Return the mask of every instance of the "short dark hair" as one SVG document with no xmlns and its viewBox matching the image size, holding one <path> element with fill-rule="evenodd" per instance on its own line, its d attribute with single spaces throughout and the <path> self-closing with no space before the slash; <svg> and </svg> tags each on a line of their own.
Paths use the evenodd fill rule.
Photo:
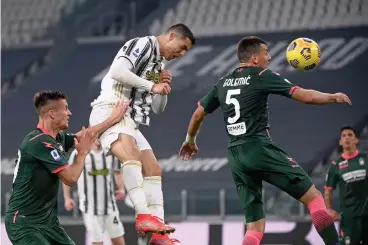
<svg viewBox="0 0 368 245">
<path fill-rule="evenodd" d="M 42 91 L 35 94 L 34 99 L 34 106 L 36 110 L 37 114 L 40 114 L 43 107 L 53 101 L 63 99 L 67 100 L 67 96 L 63 93 L 57 90 L 48 90 L 46 91 Z"/>
<path fill-rule="evenodd" d="M 255 36 L 247 36 L 249 37 L 245 37 L 239 41 L 237 49 L 237 55 L 240 62 L 248 62 L 251 56 L 256 53 L 259 52 L 260 45 L 263 44 L 267 45 L 267 43 L 263 40 Z"/>
<path fill-rule="evenodd" d="M 189 27 L 182 23 L 178 23 L 180 24 L 171 25 L 173 26 L 169 27 L 167 32 L 169 32 L 171 31 L 181 35 L 190 39 L 193 46 L 195 45 L 196 40 L 193 33 L 192 32 L 189 28 Z"/>
<path fill-rule="evenodd" d="M 348 125 L 341 127 L 340 131 L 340 135 L 344 130 L 349 130 L 353 131 L 355 137 L 358 138 L 358 134 L 356 130 L 352 127 Z"/>
</svg>

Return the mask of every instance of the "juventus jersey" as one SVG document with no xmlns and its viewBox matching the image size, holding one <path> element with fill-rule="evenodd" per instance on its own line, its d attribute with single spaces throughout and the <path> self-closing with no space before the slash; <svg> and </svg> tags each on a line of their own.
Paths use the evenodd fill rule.
<svg viewBox="0 0 368 245">
<path fill-rule="evenodd" d="M 159 74 L 163 68 L 163 59 L 160 55 L 158 42 L 155 36 L 148 36 L 140 38 L 135 38 L 126 42 L 122 48 L 120 49 L 115 57 L 113 62 L 116 62 L 120 58 L 126 58 L 133 66 L 132 72 L 144 79 L 146 79 L 158 83 L 160 78 Z M 110 71 L 109 71 L 102 80 L 100 96 L 91 104 L 92 106 L 99 105 L 113 104 L 120 99 L 133 99 L 127 113 L 137 124 L 149 125 L 150 122 L 149 113 L 151 109 L 152 99 L 152 92 L 132 87 L 127 86 L 122 83 L 111 78 Z"/>
<path fill-rule="evenodd" d="M 94 215 L 106 215 L 110 214 L 117 209 L 114 187 L 113 174 L 116 171 L 120 171 L 121 167 L 118 159 L 114 156 L 105 156 L 102 150 L 100 151 L 96 151 L 92 150 L 86 157 L 83 171 L 77 183 L 78 187 L 79 208 L 82 212 Z M 77 152 L 75 149 L 70 156 L 69 160 L 69 164 L 73 164 Z"/>
</svg>

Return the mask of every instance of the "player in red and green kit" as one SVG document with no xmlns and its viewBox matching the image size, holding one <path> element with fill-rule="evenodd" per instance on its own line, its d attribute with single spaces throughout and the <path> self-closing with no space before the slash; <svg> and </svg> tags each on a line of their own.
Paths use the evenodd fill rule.
<svg viewBox="0 0 368 245">
<path fill-rule="evenodd" d="M 331 94 L 310 90 L 303 89 L 294 85 L 288 80 L 278 74 L 267 69 L 270 58 L 266 42 L 256 37 L 245 37 L 238 44 L 237 54 L 240 62 L 240 66 L 220 79 L 207 95 L 200 100 L 199 106 L 194 113 L 190 122 L 186 140 L 180 150 L 181 157 L 185 160 L 190 159 L 198 150 L 195 140 L 202 122 L 206 116 L 220 107 L 223 114 L 229 139 L 228 158 L 234 180 L 245 216 L 247 224 L 247 231 L 244 238 L 243 245 L 260 245 L 265 227 L 265 216 L 262 198 L 262 180 L 267 182 L 279 188 L 306 205 L 310 211 L 314 225 L 325 243 L 329 245 L 338 244 L 338 235 L 331 217 L 327 211 L 322 195 L 316 188 L 307 174 L 290 155 L 278 147 L 272 140 L 268 132 L 269 127 L 268 118 L 268 95 L 275 94 L 283 96 L 308 104 L 351 103 L 348 97 L 341 93 Z"/>
<path fill-rule="evenodd" d="M 358 140 L 356 131 L 353 127 L 346 126 L 341 129 L 339 143 L 343 150 L 342 154 L 331 164 L 327 176 L 325 188 L 325 198 L 327 208 L 337 217 L 337 213 L 332 209 L 332 197 L 333 191 L 338 185 L 340 196 L 339 194 L 341 212 L 340 233 L 342 239 L 342 243 L 346 245 L 351 245 L 368 244 L 368 164 L 368 157 L 367 153 L 359 152 L 357 148 Z"/>
<path fill-rule="evenodd" d="M 116 104 L 110 118 L 100 124 L 81 131 L 75 135 L 66 133 L 62 131 L 68 128 L 70 113 L 66 96 L 58 91 L 45 91 L 35 94 L 34 103 L 39 119 L 39 125 L 25 137 L 18 150 L 18 156 L 14 173 L 12 193 L 6 213 L 5 218 L 6 231 L 11 242 L 16 245 L 49 245 L 74 244 L 59 223 L 57 216 L 57 197 L 60 178 L 67 185 L 75 185 L 84 167 L 84 160 L 91 148 L 96 137 L 110 127 L 121 121 L 129 104 L 120 102 Z M 69 166 L 65 153 L 73 146 L 78 150 L 78 155 L 73 165 Z"/>
</svg>

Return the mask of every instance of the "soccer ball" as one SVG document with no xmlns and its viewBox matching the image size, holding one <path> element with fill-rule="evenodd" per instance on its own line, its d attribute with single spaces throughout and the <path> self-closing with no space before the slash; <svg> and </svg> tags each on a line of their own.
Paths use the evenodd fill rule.
<svg viewBox="0 0 368 245">
<path fill-rule="evenodd" d="M 308 71 L 313 69 L 319 65 L 321 56 L 321 51 L 319 46 L 316 42 L 311 39 L 307 38 L 297 38 L 290 43 L 287 48 L 286 55 L 287 60 L 290 65 L 298 71 Z"/>
</svg>

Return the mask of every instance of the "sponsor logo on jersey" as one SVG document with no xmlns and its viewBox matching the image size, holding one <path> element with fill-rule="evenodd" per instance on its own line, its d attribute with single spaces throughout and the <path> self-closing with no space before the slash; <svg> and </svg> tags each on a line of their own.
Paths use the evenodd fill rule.
<svg viewBox="0 0 368 245">
<path fill-rule="evenodd" d="M 348 167 L 348 162 L 349 161 L 346 160 L 342 161 L 338 163 L 339 169 L 342 169 Z"/>
<path fill-rule="evenodd" d="M 246 127 L 245 122 L 240 122 L 242 123 L 230 124 L 232 125 L 227 125 L 227 129 L 229 134 L 235 136 L 241 135 L 246 133 Z"/>
<path fill-rule="evenodd" d="M 360 170 L 356 170 L 342 174 L 342 176 L 343 180 L 347 183 L 350 183 L 363 180 L 366 178 L 366 170 L 364 169 Z"/>
<path fill-rule="evenodd" d="M 148 71 L 147 70 L 146 75 L 147 80 L 148 80 L 152 81 L 157 84 L 158 82 L 159 84 L 160 78 L 160 74 L 158 73 L 156 73 L 152 71 Z"/>
<path fill-rule="evenodd" d="M 50 152 L 51 156 L 55 159 L 53 160 L 60 161 L 61 159 L 60 155 L 59 155 L 57 150 L 55 149 Z"/>
<path fill-rule="evenodd" d="M 359 159 L 359 163 L 362 167 L 365 163 L 365 162 L 363 158 L 361 158 Z"/>
<path fill-rule="evenodd" d="M 88 172 L 88 175 L 93 176 L 99 176 L 97 175 L 103 176 L 107 176 L 109 174 L 109 170 L 107 169 L 103 169 L 99 170 L 93 170 Z"/>
</svg>

